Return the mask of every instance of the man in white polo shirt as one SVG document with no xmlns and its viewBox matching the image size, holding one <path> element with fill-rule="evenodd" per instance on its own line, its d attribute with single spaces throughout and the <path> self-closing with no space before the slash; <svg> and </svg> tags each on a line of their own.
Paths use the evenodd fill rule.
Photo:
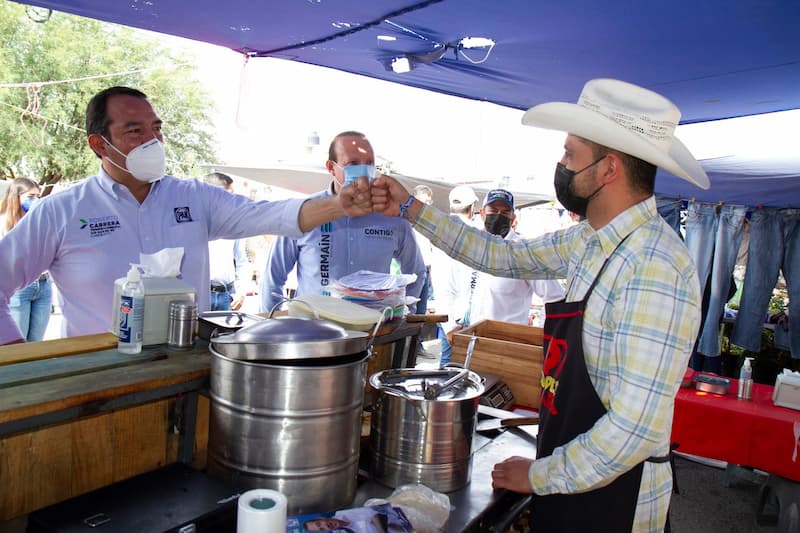
<svg viewBox="0 0 800 533">
<path fill-rule="evenodd" d="M 0 241 L 0 344 L 23 341 L 21 335 L 9 312 L 8 299 L 18 288 L 26 286 L 43 272 L 49 271 L 59 290 L 63 311 L 62 336 L 73 336 L 108 331 L 112 314 L 114 280 L 126 275 L 130 263 L 140 263 L 140 254 L 151 254 L 169 247 L 183 247 L 184 253 L 180 267 L 181 277 L 195 288 L 199 312 L 209 309 L 209 270 L 208 241 L 222 238 L 233 239 L 268 233 L 297 236 L 323 223 L 345 216 L 356 216 L 372 211 L 367 179 L 363 178 L 346 187 L 336 196 L 306 200 L 295 199 L 278 202 L 257 202 L 196 180 L 183 180 L 166 175 L 161 121 L 142 92 L 126 87 L 113 87 L 96 94 L 87 106 L 86 127 L 90 147 L 102 162 L 99 173 L 66 190 L 47 197 Z"/>
<path fill-rule="evenodd" d="M 563 299 L 565 294 L 559 282 L 554 279 L 517 279 L 493 276 L 482 272 L 478 274 L 469 315 L 472 324 L 485 319 L 509 322 L 527 325 L 529 321 L 529 313 L 533 295 L 536 294 L 545 304 Z M 516 218 L 513 193 L 503 189 L 493 189 L 486 194 L 480 213 L 486 232 L 514 242 L 522 239 L 511 227 Z"/>
</svg>

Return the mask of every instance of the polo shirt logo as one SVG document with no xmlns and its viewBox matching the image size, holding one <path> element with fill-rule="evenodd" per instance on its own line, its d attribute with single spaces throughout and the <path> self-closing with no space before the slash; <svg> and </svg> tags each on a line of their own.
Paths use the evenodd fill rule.
<svg viewBox="0 0 800 533">
<path fill-rule="evenodd" d="M 116 215 L 108 215 L 99 217 L 79 218 L 81 231 L 89 227 L 90 237 L 100 237 L 112 233 L 121 227 L 119 219 Z"/>
<path fill-rule="evenodd" d="M 321 233 L 320 240 L 318 244 L 319 248 L 319 259 L 320 285 L 323 287 L 327 287 L 330 282 L 330 261 L 332 242 L 332 237 L 331 233 L 332 229 L 332 223 L 326 223 L 321 226 Z M 322 288 L 321 294 L 326 295 L 327 290 Z"/>
<path fill-rule="evenodd" d="M 542 408 L 546 408 L 554 416 L 558 415 L 558 411 L 555 404 L 555 400 L 559 383 L 559 377 L 562 372 L 568 356 L 568 344 L 566 339 L 558 339 L 546 334 L 544 339 L 547 343 L 547 348 L 544 360 L 541 382 L 542 389 L 541 404 Z"/>
<path fill-rule="evenodd" d="M 179 223 L 192 222 L 193 220 L 190 212 L 190 208 L 187 206 L 182 207 L 178 207 L 174 208 L 174 214 L 176 222 Z"/>
<path fill-rule="evenodd" d="M 386 238 L 391 238 L 393 235 L 393 230 L 384 228 L 373 228 L 367 227 L 369 228 L 364 228 L 364 233 L 367 238 L 373 237 Z"/>
</svg>

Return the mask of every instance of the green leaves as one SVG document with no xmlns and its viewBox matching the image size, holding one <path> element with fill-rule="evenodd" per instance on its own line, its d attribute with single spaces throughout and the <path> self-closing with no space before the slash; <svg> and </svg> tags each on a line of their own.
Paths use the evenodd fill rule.
<svg viewBox="0 0 800 533">
<path fill-rule="evenodd" d="M 97 172 L 100 162 L 87 145 L 85 130 L 85 109 L 89 100 L 96 92 L 113 85 L 129 85 L 145 92 L 156 111 L 164 121 L 168 173 L 181 177 L 203 173 L 199 165 L 215 161 L 212 125 L 209 119 L 212 102 L 193 76 L 191 59 L 175 57 L 155 39 L 124 27 L 56 12 L 44 23 L 33 22 L 26 14 L 24 5 L 0 0 L 0 178 L 29 177 L 41 183 L 78 180 Z"/>
</svg>

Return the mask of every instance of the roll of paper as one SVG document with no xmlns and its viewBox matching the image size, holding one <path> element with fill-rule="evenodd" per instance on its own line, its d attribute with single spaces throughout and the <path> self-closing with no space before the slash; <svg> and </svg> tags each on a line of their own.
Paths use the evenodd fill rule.
<svg viewBox="0 0 800 533">
<path fill-rule="evenodd" d="M 286 532 L 287 512 L 287 500 L 284 495 L 276 491 L 268 489 L 255 489 L 246 492 L 239 497 L 238 503 L 237 526 L 237 533 Z"/>
</svg>

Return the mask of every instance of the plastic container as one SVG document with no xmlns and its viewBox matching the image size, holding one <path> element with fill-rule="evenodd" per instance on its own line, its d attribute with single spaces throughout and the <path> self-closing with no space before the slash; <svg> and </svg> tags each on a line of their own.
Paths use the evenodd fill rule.
<svg viewBox="0 0 800 533">
<path fill-rule="evenodd" d="M 738 384 L 738 398 L 744 400 L 750 400 L 752 397 L 752 384 L 753 386 L 752 374 L 751 357 L 746 357 L 741 369 Z"/>
<path fill-rule="evenodd" d="M 118 351 L 128 354 L 137 354 L 141 352 L 143 342 L 144 301 L 145 293 L 139 270 L 139 265 L 132 263 L 120 294 L 119 307 L 119 330 Z"/>
<path fill-rule="evenodd" d="M 169 330 L 169 305 L 171 301 L 178 300 L 196 301 L 194 288 L 185 281 L 175 278 L 161 278 L 143 276 L 142 281 L 144 287 L 147 312 L 144 317 L 143 334 L 143 346 L 157 345 L 167 343 Z M 118 303 L 126 278 L 120 278 L 115 281 L 115 291 L 111 329 L 112 333 L 118 334 L 119 318 L 119 308 Z"/>
</svg>

